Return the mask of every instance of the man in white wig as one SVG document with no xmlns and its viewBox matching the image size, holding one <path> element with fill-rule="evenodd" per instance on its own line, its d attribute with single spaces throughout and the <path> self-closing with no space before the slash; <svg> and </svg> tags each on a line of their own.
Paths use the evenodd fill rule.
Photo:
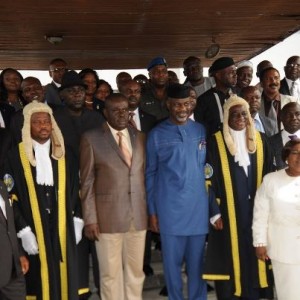
<svg viewBox="0 0 300 300">
<path fill-rule="evenodd" d="M 215 280 L 216 293 L 219 300 L 272 298 L 272 285 L 270 281 L 269 266 L 256 258 L 252 242 L 252 233 L 251 229 L 253 209 L 253 201 L 257 187 L 261 184 L 263 175 L 272 170 L 272 157 L 264 135 L 255 130 L 247 101 L 233 94 L 224 105 L 224 118 L 223 129 L 212 136 L 207 145 L 208 160 L 207 173 L 219 204 L 222 222 L 211 220 L 212 225 L 209 234 L 206 267 L 204 279 Z"/>
<path fill-rule="evenodd" d="M 80 216 L 80 204 L 78 194 L 78 170 L 75 163 L 65 153 L 63 137 L 53 117 L 51 108 L 45 104 L 34 101 L 23 108 L 24 124 L 22 130 L 22 142 L 8 154 L 4 178 L 8 191 L 12 195 L 17 235 L 21 240 L 23 248 L 27 252 L 30 263 L 30 269 L 26 276 L 27 297 L 34 299 L 53 300 L 63 300 L 78 299 L 78 292 L 76 256 L 76 243 L 80 242 L 83 222 Z"/>
</svg>

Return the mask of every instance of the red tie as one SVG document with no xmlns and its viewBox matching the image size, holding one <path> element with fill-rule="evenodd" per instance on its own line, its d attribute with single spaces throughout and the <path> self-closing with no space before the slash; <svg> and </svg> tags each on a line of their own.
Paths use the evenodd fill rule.
<svg viewBox="0 0 300 300">
<path fill-rule="evenodd" d="M 124 156 L 125 161 L 129 168 L 130 166 L 131 168 L 131 158 L 132 158 L 127 146 L 126 145 L 123 140 L 123 136 L 124 136 L 122 132 L 117 132 L 117 134 L 119 138 L 119 146 Z"/>
<path fill-rule="evenodd" d="M 129 122 L 128 122 L 131 127 L 137 128 L 136 122 L 134 121 L 134 117 L 135 113 L 133 112 L 129 112 Z"/>
</svg>

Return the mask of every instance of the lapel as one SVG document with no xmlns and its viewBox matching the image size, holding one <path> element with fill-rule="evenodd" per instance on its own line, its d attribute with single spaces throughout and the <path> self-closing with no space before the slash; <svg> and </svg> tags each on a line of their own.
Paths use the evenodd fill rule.
<svg viewBox="0 0 300 300">
<path fill-rule="evenodd" d="M 126 165 L 127 167 L 126 161 L 122 152 L 119 147 L 108 126 L 106 122 L 103 124 L 104 135 L 106 139 L 109 143 L 113 149 Z M 135 137 L 136 135 L 133 128 L 127 127 L 128 130 L 131 142 L 132 148 L 132 161 L 134 157 L 135 141 Z"/>
<path fill-rule="evenodd" d="M 0 210 L 0 222 L 2 222 L 6 227 L 7 225 L 7 221 L 11 216 L 10 217 L 11 212 L 10 207 L 10 203 L 8 199 L 8 196 L 5 185 L 1 182 L 0 183 L 0 193 L 5 203 L 6 212 L 7 219 L 6 218 L 5 217 L 3 213 L 1 207 Z"/>
</svg>

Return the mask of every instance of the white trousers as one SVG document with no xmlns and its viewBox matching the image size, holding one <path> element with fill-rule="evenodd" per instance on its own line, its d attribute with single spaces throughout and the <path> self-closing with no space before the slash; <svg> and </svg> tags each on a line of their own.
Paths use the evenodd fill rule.
<svg viewBox="0 0 300 300">
<path fill-rule="evenodd" d="M 101 300 L 142 300 L 142 293 L 145 276 L 143 270 L 144 251 L 146 230 L 141 231 L 137 231 L 132 227 L 129 232 L 123 233 L 115 233 L 111 234 L 101 233 L 99 236 L 99 241 L 95 242 L 99 264 L 100 282 Z"/>
</svg>

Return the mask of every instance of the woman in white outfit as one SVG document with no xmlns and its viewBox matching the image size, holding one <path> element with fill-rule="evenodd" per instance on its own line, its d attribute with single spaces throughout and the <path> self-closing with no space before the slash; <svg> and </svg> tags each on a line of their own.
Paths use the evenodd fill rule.
<svg viewBox="0 0 300 300">
<path fill-rule="evenodd" d="M 264 178 L 262 184 L 258 190 L 255 199 L 253 222 L 253 243 L 255 248 L 257 257 L 262 260 L 271 259 L 272 263 L 277 294 L 279 300 L 293 300 L 300 299 L 300 194 L 300 139 L 290 140 L 283 148 L 282 153 L 283 161 L 287 162 L 288 168 L 276 172 L 267 174 Z"/>
</svg>

